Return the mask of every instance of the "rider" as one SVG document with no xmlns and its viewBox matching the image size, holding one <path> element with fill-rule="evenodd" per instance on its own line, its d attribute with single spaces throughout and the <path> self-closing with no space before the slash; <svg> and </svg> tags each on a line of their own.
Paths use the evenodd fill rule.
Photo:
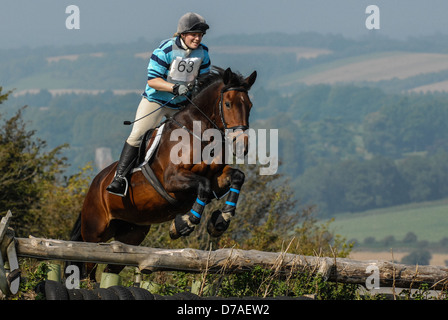
<svg viewBox="0 0 448 320">
<path fill-rule="evenodd" d="M 148 81 L 140 103 L 137 110 L 135 119 L 142 119 L 134 123 L 132 130 L 124 145 L 117 167 L 115 176 L 112 182 L 106 189 L 110 193 L 125 197 L 128 189 L 128 182 L 126 176 L 131 169 L 137 156 L 138 149 L 143 136 L 146 131 L 157 126 L 164 116 L 169 117 L 175 114 L 188 100 L 183 96 L 189 94 L 189 90 L 197 76 L 210 72 L 210 60 L 207 47 L 201 43 L 203 36 L 209 27 L 204 18 L 198 14 L 189 12 L 179 18 L 177 31 L 173 38 L 163 41 L 159 47 L 153 51 L 148 67 Z M 141 118 L 147 114 L 151 116 Z"/>
</svg>

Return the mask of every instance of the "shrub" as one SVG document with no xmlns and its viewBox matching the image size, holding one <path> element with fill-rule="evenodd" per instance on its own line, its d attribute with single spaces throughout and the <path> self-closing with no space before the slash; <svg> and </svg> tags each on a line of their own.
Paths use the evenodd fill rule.
<svg viewBox="0 0 448 320">
<path fill-rule="evenodd" d="M 414 251 L 407 255 L 403 257 L 401 261 L 403 264 L 420 265 L 429 265 L 432 257 L 430 251 L 426 250 L 416 250 L 418 251 Z"/>
</svg>

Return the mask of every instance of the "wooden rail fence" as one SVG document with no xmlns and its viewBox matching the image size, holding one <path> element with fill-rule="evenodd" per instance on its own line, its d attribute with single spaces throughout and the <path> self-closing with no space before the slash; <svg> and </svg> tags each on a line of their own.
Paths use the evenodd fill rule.
<svg viewBox="0 0 448 320">
<path fill-rule="evenodd" d="M 266 252 L 254 250 L 220 249 L 213 251 L 207 251 L 187 248 L 183 249 L 162 249 L 127 245 L 119 242 L 99 243 L 91 243 L 56 240 L 41 238 L 15 238 L 13 230 L 9 227 L 6 232 L 0 233 L 0 246 L 4 257 L 8 248 L 14 247 L 16 255 L 20 257 L 29 257 L 47 260 L 58 260 L 128 265 L 137 267 L 143 271 L 181 271 L 198 273 L 203 272 L 217 273 L 215 272 L 229 273 L 244 272 L 252 269 L 256 266 L 260 266 L 278 273 L 297 273 L 306 271 L 320 274 L 329 281 L 365 285 L 372 275 L 372 268 L 376 270 L 380 287 L 417 288 L 423 283 L 429 284 L 430 288 L 436 290 L 445 289 L 448 283 L 448 268 L 441 266 L 420 266 L 399 264 L 381 260 L 370 260 L 362 261 L 343 258 L 308 256 L 279 252 Z M 3 230 L 7 223 L 3 217 L 2 222 Z"/>
</svg>

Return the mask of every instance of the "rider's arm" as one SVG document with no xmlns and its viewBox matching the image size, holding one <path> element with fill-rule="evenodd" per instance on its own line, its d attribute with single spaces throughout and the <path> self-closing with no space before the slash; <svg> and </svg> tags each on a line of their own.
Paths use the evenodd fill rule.
<svg viewBox="0 0 448 320">
<path fill-rule="evenodd" d="M 166 81 L 164 79 L 157 77 L 158 78 L 154 78 L 147 81 L 148 85 L 156 90 L 160 91 L 173 92 L 173 90 L 174 84 Z"/>
</svg>

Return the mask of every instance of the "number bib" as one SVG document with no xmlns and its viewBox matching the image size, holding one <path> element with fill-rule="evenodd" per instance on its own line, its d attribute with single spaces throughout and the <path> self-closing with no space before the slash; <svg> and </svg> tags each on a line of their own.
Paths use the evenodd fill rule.
<svg viewBox="0 0 448 320">
<path fill-rule="evenodd" d="M 176 57 L 176 59 L 172 62 L 169 73 L 168 80 L 170 82 L 176 82 L 189 83 L 193 82 L 196 78 L 198 74 L 199 69 L 201 65 L 202 59 L 197 57 L 185 58 L 180 57 Z"/>
</svg>

